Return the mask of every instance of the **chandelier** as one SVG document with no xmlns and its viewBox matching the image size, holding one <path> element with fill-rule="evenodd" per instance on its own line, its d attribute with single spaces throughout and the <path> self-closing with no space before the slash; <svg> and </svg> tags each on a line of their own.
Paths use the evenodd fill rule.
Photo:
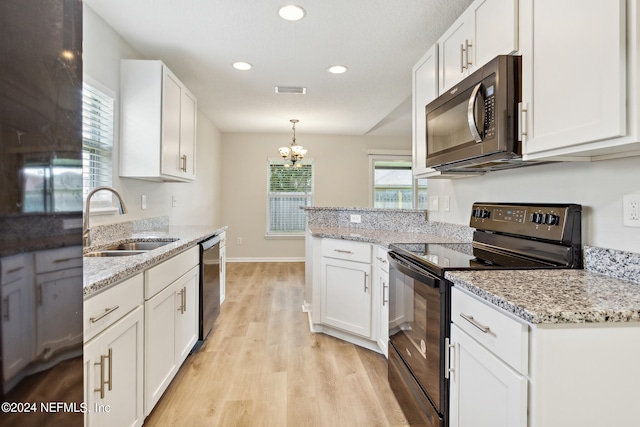
<svg viewBox="0 0 640 427">
<path fill-rule="evenodd" d="M 292 126 L 293 132 L 293 138 L 290 147 L 285 146 L 279 148 L 280 154 L 285 161 L 290 161 L 294 167 L 301 167 L 302 163 L 297 163 L 302 160 L 308 151 L 301 146 L 296 144 L 295 129 L 295 125 L 300 121 L 296 119 L 291 119 L 290 122 L 294 125 Z M 285 167 L 289 167 L 289 164 L 285 164 Z"/>
</svg>

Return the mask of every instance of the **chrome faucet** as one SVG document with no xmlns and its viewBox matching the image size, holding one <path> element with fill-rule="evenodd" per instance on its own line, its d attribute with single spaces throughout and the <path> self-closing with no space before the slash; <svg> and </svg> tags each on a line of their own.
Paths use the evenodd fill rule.
<svg viewBox="0 0 640 427">
<path fill-rule="evenodd" d="M 111 187 L 106 186 L 102 186 L 94 189 L 89 192 L 87 196 L 86 201 L 85 214 L 83 224 L 83 246 L 87 247 L 91 245 L 91 236 L 89 224 L 90 208 L 90 201 L 92 197 L 95 193 L 99 191 L 106 190 L 111 192 L 118 198 L 119 202 L 119 214 L 127 214 L 127 209 L 122 197 L 118 191 Z"/>
</svg>

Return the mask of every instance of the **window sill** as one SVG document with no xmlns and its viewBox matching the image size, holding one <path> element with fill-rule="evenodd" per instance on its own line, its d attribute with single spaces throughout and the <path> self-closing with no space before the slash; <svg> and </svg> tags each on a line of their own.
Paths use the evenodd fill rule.
<svg viewBox="0 0 640 427">
<path fill-rule="evenodd" d="M 306 233 L 303 232 L 294 234 L 293 233 L 287 234 L 266 234 L 265 237 L 266 240 L 298 240 L 303 239 L 305 238 L 305 234 Z"/>
</svg>

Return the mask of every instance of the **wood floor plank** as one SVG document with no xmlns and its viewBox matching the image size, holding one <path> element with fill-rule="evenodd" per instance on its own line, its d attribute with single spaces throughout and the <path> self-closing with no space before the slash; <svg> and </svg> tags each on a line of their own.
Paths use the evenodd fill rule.
<svg viewBox="0 0 640 427">
<path fill-rule="evenodd" d="M 386 381 L 387 363 L 384 356 L 323 334 L 309 332 L 308 315 L 301 310 L 304 291 L 304 263 L 228 263 L 227 268 L 227 295 L 214 329 L 200 350 L 190 356 L 146 422 L 144 426 L 262 426 L 269 427 L 406 426 L 406 421 Z"/>
</svg>

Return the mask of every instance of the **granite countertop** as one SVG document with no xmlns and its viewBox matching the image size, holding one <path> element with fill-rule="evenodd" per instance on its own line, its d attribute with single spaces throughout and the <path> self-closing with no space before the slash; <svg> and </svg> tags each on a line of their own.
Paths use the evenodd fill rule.
<svg viewBox="0 0 640 427">
<path fill-rule="evenodd" d="M 466 243 L 468 242 L 454 237 L 444 236 L 430 233 L 412 232 L 403 232 L 360 228 L 334 227 L 310 227 L 309 229 L 313 237 L 329 238 L 355 241 L 378 244 L 388 248 L 390 244 L 395 243 Z"/>
<path fill-rule="evenodd" d="M 491 270 L 446 272 L 446 277 L 456 286 L 467 290 L 485 300 L 530 323 L 537 324 L 565 324 L 611 322 L 633 322 L 640 321 L 640 284 L 587 271 L 574 269 L 564 270 Z"/>
<path fill-rule="evenodd" d="M 221 233 L 226 230 L 228 226 L 170 226 L 162 231 L 145 232 L 133 234 L 127 238 L 114 241 L 108 244 L 117 244 L 135 240 L 166 238 L 173 238 L 178 240 L 161 247 L 138 255 L 111 257 L 83 257 L 83 293 L 85 298 L 96 292 L 106 289 L 110 286 L 147 269 L 159 262 L 196 245 L 203 240 Z M 86 248 L 85 252 L 100 250 L 108 245 L 102 244 L 97 246 Z"/>
</svg>

